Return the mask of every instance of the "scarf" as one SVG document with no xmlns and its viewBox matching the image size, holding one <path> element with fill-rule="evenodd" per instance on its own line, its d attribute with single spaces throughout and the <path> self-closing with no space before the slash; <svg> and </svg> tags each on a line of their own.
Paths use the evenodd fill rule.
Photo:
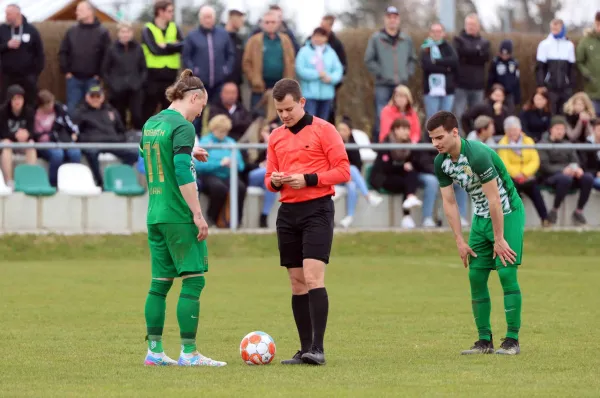
<svg viewBox="0 0 600 398">
<path fill-rule="evenodd" d="M 429 48 L 430 50 L 430 55 L 432 60 L 442 59 L 441 53 L 439 47 L 444 41 L 443 39 L 438 41 L 436 41 L 431 38 L 427 38 L 421 46 L 421 48 L 425 49 Z"/>
<path fill-rule="evenodd" d="M 511 146 L 518 146 L 522 145 L 523 139 L 523 135 L 521 134 L 516 142 L 509 140 L 508 145 Z M 522 154 L 522 149 L 520 148 L 512 148 L 512 152 L 513 151 L 519 156 L 523 155 Z"/>
<path fill-rule="evenodd" d="M 553 37 L 556 39 L 561 39 L 565 38 L 566 34 L 566 28 L 564 24 L 560 32 L 556 35 L 553 34 Z"/>
</svg>

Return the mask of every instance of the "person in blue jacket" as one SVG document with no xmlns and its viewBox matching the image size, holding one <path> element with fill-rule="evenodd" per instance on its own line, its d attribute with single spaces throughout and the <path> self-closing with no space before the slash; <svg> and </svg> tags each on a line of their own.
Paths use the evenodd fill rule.
<svg viewBox="0 0 600 398">
<path fill-rule="evenodd" d="M 319 27 L 313 31 L 310 42 L 301 48 L 296 57 L 295 63 L 297 76 L 304 96 L 306 98 L 305 111 L 312 115 L 325 120 L 329 117 L 331 108 L 335 99 L 335 86 L 342 80 L 344 69 L 336 53 L 327 42 L 328 40 L 328 34 L 323 28 Z"/>
<path fill-rule="evenodd" d="M 194 164 L 197 174 L 199 190 L 209 197 L 209 207 L 206 213 L 209 225 L 218 225 L 217 221 L 226 203 L 230 188 L 230 181 L 231 149 L 207 149 L 208 155 L 208 162 L 200 162 L 194 159 Z M 217 115 L 210 120 L 208 126 L 210 133 L 202 137 L 199 141 L 200 146 L 211 144 L 235 144 L 235 140 L 227 136 L 232 126 L 230 119 L 224 115 Z M 246 185 L 238 178 L 238 225 L 241 225 L 245 197 L 246 195 Z M 235 151 L 238 172 L 240 173 L 244 170 L 245 164 L 241 152 L 238 150 Z"/>
</svg>

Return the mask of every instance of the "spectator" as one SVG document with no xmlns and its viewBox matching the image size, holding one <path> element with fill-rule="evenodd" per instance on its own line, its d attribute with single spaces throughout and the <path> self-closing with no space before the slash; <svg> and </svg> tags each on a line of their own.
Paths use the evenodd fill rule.
<svg viewBox="0 0 600 398">
<path fill-rule="evenodd" d="M 594 104 L 596 114 L 600 115 L 600 10 L 595 15 L 595 27 L 584 32 L 584 37 L 580 40 L 576 49 L 576 61 L 579 69 L 584 79 L 584 90 L 592 100 Z"/>
<path fill-rule="evenodd" d="M 561 114 L 563 111 L 563 105 L 572 94 L 576 83 L 575 76 L 575 55 L 574 44 L 566 38 L 566 28 L 562 19 L 553 19 L 550 24 L 551 33 L 538 45 L 536 59 L 536 80 L 538 89 L 547 91 L 551 100 L 553 114 Z"/>
<path fill-rule="evenodd" d="M 498 154 L 505 165 L 518 192 L 526 194 L 531 199 L 543 226 L 549 226 L 546 206 L 536 179 L 536 174 L 540 167 L 540 160 L 539 155 L 536 149 L 527 149 L 516 148 L 512 149 L 498 149 Z M 505 134 L 498 144 L 502 145 L 534 145 L 534 141 L 523 132 L 520 121 L 516 116 L 510 116 L 504 122 L 504 128 Z"/>
<path fill-rule="evenodd" d="M 323 29 L 319 27 L 314 30 L 310 41 L 298 52 L 295 63 L 296 71 L 301 87 L 303 94 L 306 99 L 305 109 L 308 113 L 325 120 L 329 118 L 332 107 L 335 100 L 335 86 L 342 80 L 343 74 L 343 67 L 336 53 L 327 43 L 327 32 Z"/>
<path fill-rule="evenodd" d="M 327 42 L 337 55 L 343 67 L 343 76 L 345 76 L 347 72 L 347 57 L 343 43 L 338 38 L 333 31 L 333 26 L 336 19 L 334 15 L 328 14 L 322 18 L 320 25 L 327 33 Z M 328 121 L 333 124 L 335 124 L 336 105 L 337 101 L 334 100 L 331 112 Z M 339 90 L 343 83 L 343 78 L 339 83 L 335 85 L 335 98 L 337 98 Z"/>
<path fill-rule="evenodd" d="M 266 189 L 264 181 L 266 172 L 266 150 L 261 150 L 257 160 L 258 166 L 249 172 L 248 177 L 248 185 L 252 187 L 261 187 L 264 191 L 263 204 L 260 216 L 259 223 L 260 228 L 268 228 L 268 217 L 277 198 L 277 193 Z M 265 122 L 260 131 L 261 138 L 259 142 L 267 144 L 271 131 L 277 127 Z"/>
<path fill-rule="evenodd" d="M 418 151 L 412 151 L 408 149 L 380 150 L 371 171 L 370 180 L 371 185 L 377 190 L 384 189 L 394 194 L 404 194 L 405 199 L 402 206 L 404 214 L 401 224 L 402 228 L 412 229 L 416 227 L 415 221 L 410 214 L 410 209 L 422 206 L 422 202 L 417 198 L 416 193 L 419 184 L 418 171 L 420 167 L 419 163 L 421 159 Z M 394 128 L 384 140 L 387 143 L 401 143 L 406 144 L 411 143 L 411 129 L 410 122 L 401 118 L 397 123 L 394 124 Z"/>
<path fill-rule="evenodd" d="M 553 149 L 540 151 L 540 176 L 544 184 L 545 184 L 555 189 L 555 195 L 553 207 L 548 214 L 548 223 L 555 224 L 557 220 L 558 210 L 571 189 L 576 188 L 580 189 L 579 197 L 576 210 L 572 214 L 573 222 L 577 225 L 583 225 L 587 223 L 583 213 L 584 208 L 589 198 L 594 180 L 594 178 L 592 174 L 582 169 L 580 160 L 575 150 Z M 565 137 L 567 128 L 567 121 L 561 116 L 554 116 L 551 122 L 550 133 L 539 142 L 544 143 L 550 143 L 555 144 L 568 143 Z"/>
<path fill-rule="evenodd" d="M 552 116 L 551 112 L 550 101 L 547 92 L 537 91 L 524 106 L 520 115 L 523 131 L 536 142 L 539 142 L 543 135 L 549 131 L 550 121 Z"/>
<path fill-rule="evenodd" d="M 5 101 L 7 94 L 7 87 L 18 83 L 25 91 L 25 98 L 27 106 L 34 107 L 37 93 L 37 81 L 45 65 L 44 47 L 39 33 L 35 26 L 31 25 L 21 13 L 19 5 L 11 4 L 6 7 L 6 23 L 0 25 L 0 59 L 2 90 L 2 97 L 0 101 Z"/>
<path fill-rule="evenodd" d="M 85 97 L 85 101 L 79 105 L 74 114 L 73 121 L 79 126 L 79 141 L 83 143 L 118 143 L 125 142 L 125 128 L 121 119 L 117 111 L 105 101 L 105 96 L 103 90 L 98 86 L 91 86 Z M 138 159 L 138 151 L 125 149 L 85 149 L 81 151 L 86 158 L 97 184 L 102 187 L 103 181 L 98 157 L 100 153 L 110 153 L 119 158 L 123 163 L 134 166 Z"/>
<path fill-rule="evenodd" d="M 103 63 L 102 75 L 110 94 L 110 102 L 119 113 L 122 121 L 126 123 L 126 110 L 130 109 L 132 125 L 135 130 L 141 130 L 144 123 L 142 112 L 143 93 L 142 89 L 147 77 L 147 70 L 145 58 L 140 44 L 133 39 L 133 29 L 131 24 L 122 22 L 118 26 L 118 39 L 109 49 Z"/>
<path fill-rule="evenodd" d="M 459 61 L 457 80 L 457 88 L 455 92 L 455 113 L 458 118 L 462 117 L 466 110 L 483 102 L 484 98 L 485 80 L 485 66 L 490 58 L 490 42 L 480 35 L 480 26 L 479 17 L 475 14 L 469 14 L 465 19 L 465 28 L 458 35 L 454 37 L 454 47 L 458 55 Z M 466 134 L 468 130 L 462 130 Z"/>
<path fill-rule="evenodd" d="M 421 66 L 423 70 L 424 102 L 427 118 L 439 111 L 451 111 L 454 103 L 455 83 L 455 78 L 458 68 L 458 57 L 452 46 L 445 39 L 445 32 L 443 26 L 439 23 L 435 23 L 431 25 L 429 35 L 421 46 Z"/>
<path fill-rule="evenodd" d="M 489 68 L 487 89 L 491 89 L 494 84 L 501 84 L 504 88 L 506 97 L 505 104 L 512 113 L 516 105 L 521 103 L 520 75 L 519 64 L 517 60 L 512 57 L 513 51 L 513 42 L 510 40 L 503 40 L 500 45 L 499 53 L 492 61 Z"/>
<path fill-rule="evenodd" d="M 54 96 L 49 90 L 40 90 L 38 97 L 39 106 L 35 114 L 34 131 L 34 141 L 41 143 L 53 142 L 70 143 L 77 141 L 78 130 L 78 126 L 73 123 L 69 115 L 67 107 L 63 104 L 56 101 Z M 45 160 L 49 163 L 49 176 L 50 184 L 55 187 L 57 186 L 57 176 L 59 167 L 65 162 L 76 163 L 81 163 L 81 151 L 78 149 L 41 149 L 37 150 L 37 156 Z"/>
<path fill-rule="evenodd" d="M 495 126 L 495 133 L 499 135 L 504 135 L 503 126 L 504 121 L 510 114 L 509 110 L 505 103 L 505 94 L 504 89 L 499 83 L 492 86 L 489 97 L 486 101 L 471 108 L 466 112 L 463 115 L 461 119 L 463 131 L 471 131 L 474 127 L 474 121 L 478 116 L 485 115 L 493 119 Z"/>
<path fill-rule="evenodd" d="M 242 63 L 244 73 L 250 84 L 252 90 L 251 103 L 252 111 L 261 100 L 264 93 L 267 89 L 272 89 L 277 81 L 283 78 L 295 78 L 295 51 L 291 40 L 286 34 L 278 32 L 280 23 L 276 14 L 272 10 L 263 17 L 262 22 L 263 32 L 254 35 L 247 41 Z"/>
<path fill-rule="evenodd" d="M 368 204 L 374 207 L 379 206 L 383 200 L 380 195 L 373 192 L 369 192 L 366 182 L 361 172 L 362 168 L 362 162 L 359 149 L 348 149 L 346 150 L 350 164 L 350 172 L 351 180 L 345 184 L 347 195 L 347 212 L 345 217 L 340 221 L 340 225 L 345 228 L 349 228 L 353 222 L 357 204 L 359 192 L 364 197 Z M 341 122 L 338 124 L 337 129 L 345 144 L 351 143 L 355 143 L 352 133 L 352 126 L 351 121 L 347 118 L 343 118 Z M 337 194 L 334 199 L 338 198 Z"/>
<path fill-rule="evenodd" d="M 229 132 L 228 136 L 236 141 L 238 141 L 245 133 L 252 123 L 252 116 L 249 111 L 245 109 L 239 98 L 238 88 L 236 84 L 232 82 L 229 82 L 224 84 L 220 94 L 220 99 L 210 106 L 209 113 L 209 120 L 218 115 L 222 114 L 228 117 L 232 124 L 231 130 Z"/>
<path fill-rule="evenodd" d="M 469 133 L 466 140 L 473 140 L 482 142 L 489 146 L 495 144 L 493 137 L 495 133 L 495 127 L 494 120 L 490 117 L 485 115 L 481 115 L 476 118 L 474 122 L 474 130 Z"/>
<path fill-rule="evenodd" d="M 194 160 L 196 170 L 199 175 L 200 191 L 209 196 L 209 207 L 207 211 L 207 217 L 210 224 L 219 226 L 219 217 L 227 201 L 230 187 L 230 176 L 231 150 L 227 149 L 208 149 L 209 156 L 208 161 L 204 163 Z M 232 126 L 230 119 L 224 115 L 219 115 L 209 121 L 209 126 L 210 133 L 200 139 L 199 144 L 200 146 L 208 144 L 232 144 L 236 142 L 233 139 L 227 136 Z M 244 204 L 246 193 L 246 185 L 238 178 L 238 208 L 239 224 L 241 225 Z M 236 150 L 237 164 L 240 173 L 244 170 L 245 166 L 240 150 Z"/>
<path fill-rule="evenodd" d="M 587 151 L 588 156 L 587 157 L 588 161 L 585 169 L 589 172 L 595 177 L 593 186 L 596 190 L 600 191 L 600 151 Z M 594 134 L 590 135 L 587 141 L 592 144 L 600 144 L 600 119 L 594 119 L 592 122 L 594 129 Z"/>
<path fill-rule="evenodd" d="M 74 111 L 86 94 L 90 87 L 98 85 L 104 57 L 110 45 L 111 41 L 108 31 L 95 16 L 93 7 L 86 0 L 78 4 L 76 10 L 76 16 L 78 23 L 68 29 L 60 45 L 59 55 L 60 69 L 66 78 L 66 86 L 67 106 L 70 112 Z"/>
<path fill-rule="evenodd" d="M 568 139 L 572 142 L 577 142 L 582 143 L 586 142 L 588 137 L 593 134 L 593 129 L 591 121 L 596 118 L 595 110 L 592 102 L 586 93 L 582 92 L 578 92 L 571 97 L 564 105 L 564 112 L 568 123 L 567 134 Z"/>
<path fill-rule="evenodd" d="M 7 98 L 4 104 L 0 108 L 0 139 L 2 143 L 22 143 L 33 142 L 34 120 L 34 114 L 32 109 L 25 104 L 25 91 L 20 85 L 13 85 L 7 88 Z M 1 162 L 4 178 L 9 186 L 14 187 L 13 174 L 13 149 L 5 147 L 2 151 Z M 24 149 L 27 164 L 36 164 L 36 150 L 33 148 Z"/>
<path fill-rule="evenodd" d="M 225 30 L 228 32 L 234 48 L 235 54 L 235 60 L 233 64 L 233 68 L 226 80 L 233 82 L 238 86 L 238 91 L 240 90 L 243 82 L 242 67 L 242 61 L 244 49 L 244 41 L 239 32 L 244 27 L 245 21 L 245 14 L 237 9 L 233 9 L 229 11 L 228 20 L 225 26 Z"/>
<path fill-rule="evenodd" d="M 373 134 L 373 142 L 382 141 L 379 118 L 383 109 L 390 100 L 396 87 L 400 85 L 408 85 L 409 80 L 413 77 L 417 60 L 412 38 L 406 33 L 401 31 L 399 10 L 395 7 L 391 6 L 386 9 L 384 20 L 384 29 L 373 34 L 370 38 L 364 56 L 364 61 L 368 70 L 375 79 L 375 95 L 376 117 Z"/>
<path fill-rule="evenodd" d="M 380 118 L 381 122 L 381 127 L 379 141 L 382 143 L 390 132 L 391 126 L 394 121 L 399 118 L 403 118 L 409 121 L 411 128 L 410 136 L 411 142 L 415 143 L 421 141 L 421 124 L 418 112 L 415 106 L 412 94 L 407 86 L 400 85 L 393 91 L 393 95 L 386 106 L 382 109 Z"/>
<path fill-rule="evenodd" d="M 216 25 L 216 13 L 214 8 L 210 6 L 202 6 L 199 11 L 199 28 L 191 31 L 184 40 L 183 51 L 182 57 L 185 67 L 190 69 L 204 82 L 208 97 L 211 102 L 219 96 L 222 85 L 232 72 L 235 64 L 236 58 L 235 48 L 231 40 L 228 32 L 223 28 Z"/>
<path fill-rule="evenodd" d="M 177 78 L 178 72 L 181 66 L 181 53 L 183 46 L 183 36 L 180 30 L 173 21 L 174 13 L 174 7 L 171 0 L 157 0 L 154 4 L 154 20 L 145 24 L 142 33 L 142 47 L 145 56 L 147 68 L 147 82 L 145 86 L 144 100 L 142 108 L 143 120 L 146 120 L 155 114 L 158 106 L 162 110 L 169 107 L 169 102 L 166 98 L 165 91 Z"/>
<path fill-rule="evenodd" d="M 278 4 L 273 4 L 269 6 L 267 13 L 275 16 L 276 20 L 277 28 L 276 32 L 282 33 L 288 36 L 293 46 L 294 50 L 294 56 L 299 51 L 300 47 L 293 31 L 289 27 L 284 18 L 283 10 Z M 264 28 L 264 21 L 260 19 L 258 26 L 252 31 L 251 36 L 261 33 Z"/>
</svg>

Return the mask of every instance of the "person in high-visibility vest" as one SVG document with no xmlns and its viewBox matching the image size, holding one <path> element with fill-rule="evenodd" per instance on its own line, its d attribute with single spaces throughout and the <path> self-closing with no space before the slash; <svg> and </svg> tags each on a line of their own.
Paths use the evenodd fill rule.
<svg viewBox="0 0 600 398">
<path fill-rule="evenodd" d="M 176 80 L 181 66 L 181 56 L 183 35 L 173 20 L 174 14 L 174 6 L 170 0 L 157 0 L 154 5 L 154 22 L 147 22 L 142 32 L 142 46 L 148 70 L 148 74 L 143 109 L 144 121 L 155 114 L 159 105 L 161 110 L 166 109 L 169 105 L 164 93 L 167 88 Z"/>
</svg>

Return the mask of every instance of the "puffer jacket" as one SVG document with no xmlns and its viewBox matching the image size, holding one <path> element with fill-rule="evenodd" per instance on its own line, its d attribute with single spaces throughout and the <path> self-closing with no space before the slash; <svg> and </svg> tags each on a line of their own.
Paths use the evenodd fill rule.
<svg viewBox="0 0 600 398">
<path fill-rule="evenodd" d="M 331 100 L 335 98 L 335 86 L 342 80 L 344 69 L 336 53 L 329 44 L 325 44 L 325 49 L 323 53 L 323 65 L 324 71 L 331 79 L 330 83 L 326 83 L 321 80 L 316 65 L 316 48 L 309 42 L 301 48 L 296 57 L 295 65 L 296 67 L 296 74 L 300 83 L 304 98 L 315 100 Z"/>
</svg>

